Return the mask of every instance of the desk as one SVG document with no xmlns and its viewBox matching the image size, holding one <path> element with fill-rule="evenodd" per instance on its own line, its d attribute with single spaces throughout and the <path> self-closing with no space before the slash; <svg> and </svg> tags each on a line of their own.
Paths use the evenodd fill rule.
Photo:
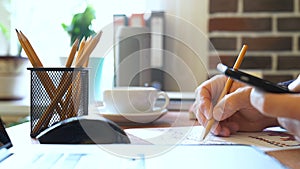
<svg viewBox="0 0 300 169">
<path fill-rule="evenodd" d="M 124 129 L 128 128 L 139 127 L 160 127 L 181 126 L 188 126 L 193 125 L 197 123 L 195 120 L 190 120 L 189 118 L 189 114 L 186 112 L 168 112 L 167 114 L 160 119 L 152 123 L 148 124 L 141 125 L 131 124 L 121 124 L 121 125 Z M 30 125 L 29 123 L 26 123 L 19 125 L 9 128 L 8 127 L 8 132 L 11 138 L 14 145 L 15 146 L 24 146 L 24 144 L 33 144 L 38 143 L 34 140 L 32 138 L 31 140 L 29 135 L 30 131 Z M 292 149 L 290 150 L 283 150 L 267 152 L 267 153 L 277 159 L 282 163 L 290 168 L 300 168 L 300 149 Z M 28 138 L 27 140 L 23 138 Z"/>
</svg>

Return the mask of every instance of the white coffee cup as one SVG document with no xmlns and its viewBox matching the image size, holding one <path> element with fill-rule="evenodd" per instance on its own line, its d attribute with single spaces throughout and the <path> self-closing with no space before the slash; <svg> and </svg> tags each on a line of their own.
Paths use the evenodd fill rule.
<svg viewBox="0 0 300 169">
<path fill-rule="evenodd" d="M 112 113 L 124 114 L 129 113 L 143 113 L 163 111 L 167 106 L 169 103 L 169 98 L 166 92 L 158 91 L 158 90 L 152 87 L 117 87 L 109 90 L 105 90 L 103 94 L 104 105 L 106 110 Z M 160 107 L 156 107 L 156 102 L 159 97 L 163 97 L 165 101 L 164 105 Z"/>
</svg>

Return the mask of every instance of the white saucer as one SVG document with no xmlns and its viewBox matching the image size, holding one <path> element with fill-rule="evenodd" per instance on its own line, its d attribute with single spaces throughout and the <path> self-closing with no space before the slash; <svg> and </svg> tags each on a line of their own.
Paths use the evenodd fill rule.
<svg viewBox="0 0 300 169">
<path fill-rule="evenodd" d="M 156 111 L 145 113 L 126 113 L 120 114 L 108 112 L 102 109 L 101 108 L 100 113 L 101 115 L 106 118 L 117 123 L 150 123 L 155 121 L 167 113 L 167 109 L 165 109 L 161 111 Z"/>
</svg>

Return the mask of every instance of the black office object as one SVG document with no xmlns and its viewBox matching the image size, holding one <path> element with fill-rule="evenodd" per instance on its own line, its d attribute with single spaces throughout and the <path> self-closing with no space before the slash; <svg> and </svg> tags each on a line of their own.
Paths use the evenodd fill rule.
<svg viewBox="0 0 300 169">
<path fill-rule="evenodd" d="M 262 79 L 259 78 L 246 73 L 239 70 L 235 70 L 232 68 L 230 68 L 222 64 L 218 64 L 217 69 L 224 74 L 229 77 L 239 81 L 245 83 L 262 90 L 267 92 L 276 93 L 294 93 L 296 92 L 289 91 L 286 85 L 279 85 L 275 83 Z"/>
<path fill-rule="evenodd" d="M 130 141 L 126 134 L 118 125 L 111 121 L 105 118 L 98 116 L 99 117 L 92 116 L 94 117 L 86 116 L 82 116 L 78 117 L 73 117 L 60 122 L 50 127 L 39 134 L 37 138 L 41 144 L 105 144 L 126 143 L 130 143 Z"/>
</svg>

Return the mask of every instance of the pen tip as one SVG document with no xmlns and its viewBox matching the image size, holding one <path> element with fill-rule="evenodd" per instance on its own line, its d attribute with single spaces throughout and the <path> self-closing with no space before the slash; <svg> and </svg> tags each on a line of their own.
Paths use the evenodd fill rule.
<svg viewBox="0 0 300 169">
<path fill-rule="evenodd" d="M 205 131 L 202 132 L 200 137 L 201 139 L 201 141 L 203 141 L 207 138 L 210 131 L 208 129 L 208 132 L 205 128 Z"/>
<path fill-rule="evenodd" d="M 204 141 L 205 137 L 204 134 L 205 136 L 205 132 L 203 131 L 200 136 L 200 141 Z"/>
</svg>

